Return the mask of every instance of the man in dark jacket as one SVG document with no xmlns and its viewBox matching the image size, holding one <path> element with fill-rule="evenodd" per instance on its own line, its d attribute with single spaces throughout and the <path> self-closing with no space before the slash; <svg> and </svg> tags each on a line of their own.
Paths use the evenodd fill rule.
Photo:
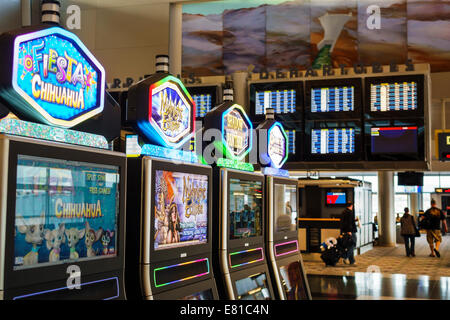
<svg viewBox="0 0 450 320">
<path fill-rule="evenodd" d="M 353 208 L 353 203 L 348 203 L 346 207 L 342 213 L 340 219 L 340 230 L 341 234 L 347 234 L 351 236 L 353 241 L 351 242 L 352 244 L 348 249 L 346 258 L 344 259 L 344 263 L 348 263 L 352 265 L 355 263 L 354 255 L 354 251 L 356 244 L 356 234 L 357 230 Z"/>
</svg>

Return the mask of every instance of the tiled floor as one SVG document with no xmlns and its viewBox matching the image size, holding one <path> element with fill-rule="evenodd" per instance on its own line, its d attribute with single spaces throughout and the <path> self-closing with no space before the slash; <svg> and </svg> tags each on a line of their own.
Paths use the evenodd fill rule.
<svg viewBox="0 0 450 320">
<path fill-rule="evenodd" d="M 356 265 L 349 266 L 340 262 L 334 267 L 328 267 L 315 255 L 303 255 L 304 262 L 313 299 L 440 299 L 450 300 L 450 236 L 444 236 L 440 250 L 441 258 L 436 258 L 429 257 L 430 251 L 424 233 L 420 238 L 416 238 L 416 257 L 406 257 L 403 243 L 393 247 L 374 247 L 374 249 L 356 257 Z"/>
</svg>

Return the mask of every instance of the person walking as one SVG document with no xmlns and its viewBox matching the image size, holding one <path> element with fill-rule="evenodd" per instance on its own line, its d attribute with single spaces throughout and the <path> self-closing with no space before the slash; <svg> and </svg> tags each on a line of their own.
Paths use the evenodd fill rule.
<svg viewBox="0 0 450 320">
<path fill-rule="evenodd" d="M 434 199 L 431 199 L 431 208 L 426 211 L 423 216 L 422 220 L 422 224 L 427 232 L 427 241 L 430 247 L 431 252 L 430 257 L 436 257 L 434 256 L 440 257 L 439 248 L 442 241 L 441 226 L 441 220 L 446 234 L 448 232 L 445 214 L 438 208 Z"/>
<path fill-rule="evenodd" d="M 400 232 L 404 239 L 406 252 L 407 257 L 411 257 L 409 256 L 415 257 L 415 242 L 416 226 L 414 218 L 410 213 L 408 207 L 404 208 L 404 215 L 403 215 L 400 220 L 401 226 Z"/>
<path fill-rule="evenodd" d="M 342 213 L 340 217 L 340 233 L 345 235 L 346 234 L 351 236 L 351 244 L 348 249 L 346 256 L 344 259 L 344 263 L 352 265 L 355 264 L 354 254 L 354 250 L 356 245 L 357 240 L 356 235 L 357 230 L 355 216 L 353 210 L 353 203 L 347 203 L 346 207 Z"/>
</svg>

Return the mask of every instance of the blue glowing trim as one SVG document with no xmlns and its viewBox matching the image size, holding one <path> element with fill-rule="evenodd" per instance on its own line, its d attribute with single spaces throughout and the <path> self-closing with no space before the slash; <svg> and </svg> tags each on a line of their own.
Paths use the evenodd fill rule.
<svg viewBox="0 0 450 320">
<path fill-rule="evenodd" d="M 64 287 L 42 291 L 30 294 L 18 296 L 13 298 L 13 300 L 16 300 L 25 298 L 33 296 L 40 295 L 52 292 L 59 291 L 71 288 L 72 287 L 67 286 L 65 287 Z M 117 292 L 115 296 L 109 297 L 102 300 L 111 300 L 119 297 L 119 284 L 118 277 L 113 277 L 111 278 L 103 279 L 80 284 L 80 286 L 87 285 L 95 283 L 104 282 L 111 280 L 116 280 L 117 288 Z"/>
<path fill-rule="evenodd" d="M 289 171 L 282 169 L 270 167 L 266 167 L 262 168 L 262 173 L 265 175 L 272 176 L 285 177 L 289 178 Z"/>
<path fill-rule="evenodd" d="M 72 127 L 102 112 L 104 107 L 105 71 L 103 67 L 76 35 L 59 27 L 51 27 L 16 37 L 14 41 L 14 50 L 12 80 L 12 87 L 29 105 L 23 111 L 48 124 L 67 128 Z M 57 78 L 56 73 L 47 71 L 47 76 L 38 68 L 41 60 L 43 64 L 43 52 L 39 52 L 45 48 L 46 44 L 60 57 L 66 59 L 67 65 L 65 70 L 61 64 L 56 62 L 57 57 L 53 56 L 55 61 L 47 63 L 57 69 L 62 68 L 65 72 L 59 72 L 61 78 Z M 72 67 L 71 76 L 76 75 L 78 62 L 82 67 L 83 86 L 78 82 L 71 82 L 68 75 L 68 69 Z M 63 90 L 69 96 L 70 89 L 73 94 L 71 101 L 75 101 L 75 92 L 78 97 L 76 104 L 70 103 L 70 107 L 62 104 L 63 100 L 66 105 L 68 100 L 63 98 Z M 48 93 L 34 97 L 33 90 L 38 88 Z M 44 90 L 44 82 L 53 90 Z M 55 99 L 50 99 L 51 91 L 54 91 Z M 64 55 L 74 55 L 68 60 Z M 83 100 L 79 97 L 83 92 Z M 77 102 L 84 101 L 82 105 Z M 62 103 L 56 103 L 56 99 Z M 50 51 L 45 54 L 50 54 Z"/>
<path fill-rule="evenodd" d="M 222 114 L 222 122 L 221 131 L 223 144 L 226 148 L 228 156 L 234 159 L 241 160 L 252 150 L 253 144 L 253 127 L 252 123 L 245 112 L 242 106 L 238 105 L 239 104 L 234 104 L 227 110 Z M 246 150 L 239 155 L 235 155 L 233 151 L 228 144 L 225 137 L 225 118 L 227 114 L 235 109 L 239 109 L 248 127 L 248 136 L 249 142 Z"/>
<path fill-rule="evenodd" d="M 173 160 L 178 161 L 194 163 L 198 163 L 198 155 L 194 152 L 189 152 L 181 150 L 173 149 L 168 148 L 149 144 L 142 145 L 141 155 L 143 155 L 161 158 Z"/>
<path fill-rule="evenodd" d="M 54 127 L 10 118 L 5 118 L 0 121 L 0 133 L 32 138 L 77 145 L 105 149 L 109 149 L 109 145 L 108 142 L 104 136 L 87 133 L 73 130 Z"/>
<path fill-rule="evenodd" d="M 270 156 L 269 150 L 267 150 L 267 156 L 270 160 L 270 163 L 272 167 L 277 168 L 277 169 L 282 167 L 285 162 L 287 161 L 288 155 L 288 138 L 286 134 L 283 126 L 279 122 L 275 122 L 269 129 L 268 131 L 267 138 L 267 145 L 269 149 L 270 143 L 270 139 L 272 130 L 276 127 L 278 127 L 284 138 L 284 156 L 282 160 L 278 163 L 274 163 L 273 159 Z"/>
</svg>

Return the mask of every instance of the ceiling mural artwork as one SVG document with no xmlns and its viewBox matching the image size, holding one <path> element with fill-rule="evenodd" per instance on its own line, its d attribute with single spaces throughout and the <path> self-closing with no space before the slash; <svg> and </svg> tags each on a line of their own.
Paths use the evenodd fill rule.
<svg viewBox="0 0 450 320">
<path fill-rule="evenodd" d="M 450 71 L 450 3 L 438 0 L 283 0 L 250 0 L 246 1 L 224 0 L 183 5 L 183 50 L 182 59 L 184 75 L 194 74 L 198 76 L 221 75 L 250 70 L 254 72 L 294 69 L 321 68 L 326 64 L 334 67 L 349 66 L 361 62 L 367 65 L 374 63 L 388 64 L 393 63 L 403 63 L 409 58 L 414 63 L 429 63 L 433 72 Z"/>
</svg>

